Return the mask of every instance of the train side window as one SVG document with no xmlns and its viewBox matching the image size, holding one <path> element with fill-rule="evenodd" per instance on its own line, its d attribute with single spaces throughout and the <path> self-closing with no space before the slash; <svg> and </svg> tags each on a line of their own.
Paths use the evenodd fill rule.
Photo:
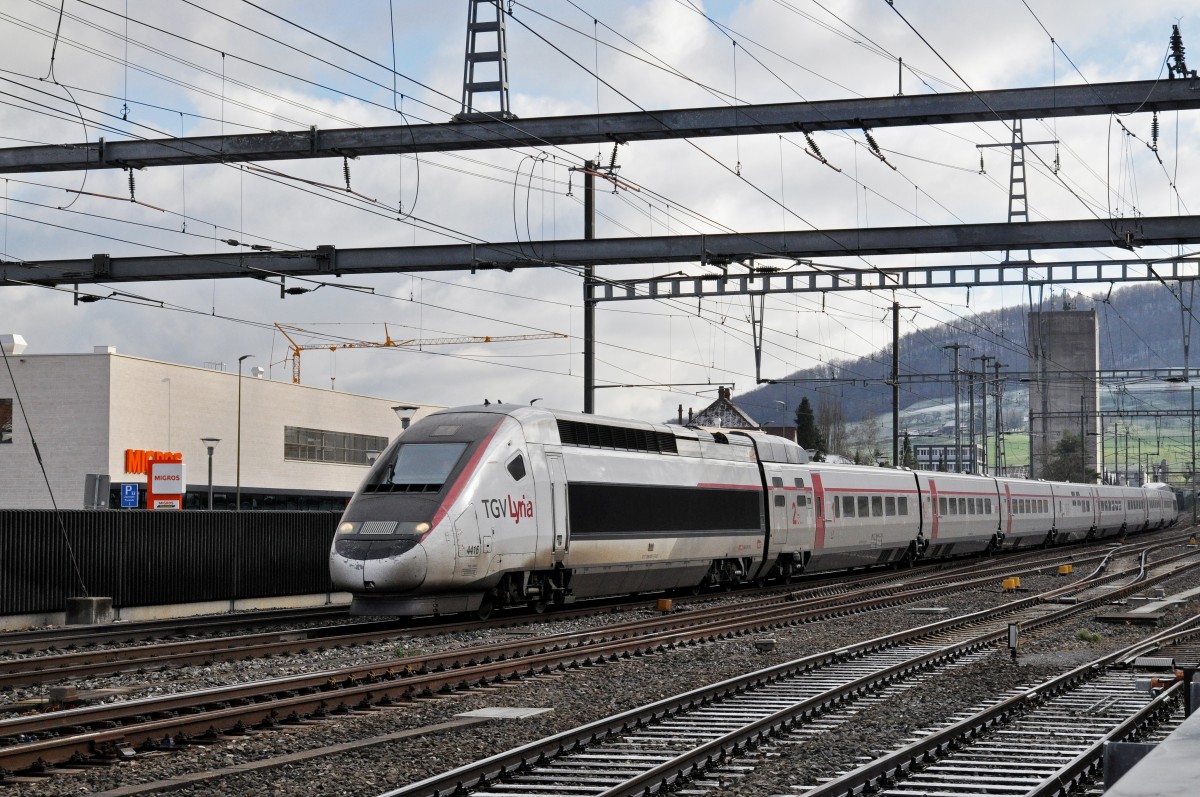
<svg viewBox="0 0 1200 797">
<path fill-rule="evenodd" d="M 832 499 L 832 504 L 834 512 L 834 518 L 841 518 L 841 503 L 838 497 L 834 496 Z"/>
<path fill-rule="evenodd" d="M 525 477 L 527 472 L 525 462 L 522 455 L 519 453 L 507 463 L 506 468 L 515 481 L 519 481 Z"/>
<path fill-rule="evenodd" d="M 939 496 L 938 501 L 938 510 L 940 515 L 944 515 L 948 514 L 947 507 L 947 499 L 943 496 Z"/>
<path fill-rule="evenodd" d="M 887 496 L 885 499 L 885 512 L 886 516 L 896 516 L 896 498 L 893 496 Z"/>
<path fill-rule="evenodd" d="M 951 497 L 948 501 L 949 514 L 952 516 L 957 514 L 957 506 L 958 508 L 957 500 Z"/>
<path fill-rule="evenodd" d="M 784 507 L 786 503 L 786 498 L 783 494 L 778 494 L 774 496 L 774 503 L 776 507 Z"/>
<path fill-rule="evenodd" d="M 805 482 L 803 478 L 794 478 L 794 487 L 802 489 L 805 487 Z"/>
<path fill-rule="evenodd" d="M 778 476 L 772 476 L 772 487 L 783 487 L 784 483 L 782 477 Z"/>
<path fill-rule="evenodd" d="M 884 515 L 883 506 L 883 496 L 871 496 L 872 512 L 872 516 L 881 517 Z"/>
<path fill-rule="evenodd" d="M 976 510 L 975 499 L 971 498 L 972 499 L 967 499 L 967 513 L 971 515 L 977 514 Z"/>
<path fill-rule="evenodd" d="M 967 513 L 967 505 L 968 499 L 960 497 L 958 500 L 959 510 L 959 514 L 966 515 Z"/>
<path fill-rule="evenodd" d="M 823 517 L 823 498 L 818 497 L 816 501 L 816 511 L 817 517 Z"/>
<path fill-rule="evenodd" d="M 902 516 L 908 516 L 908 499 L 905 495 L 897 499 L 898 510 L 898 514 Z"/>
<path fill-rule="evenodd" d="M 846 517 L 855 517 L 855 500 L 853 496 L 843 496 L 843 511 Z"/>
<path fill-rule="evenodd" d="M 857 499 L 858 506 L 857 507 L 859 517 L 870 517 L 869 496 L 858 496 Z"/>
<path fill-rule="evenodd" d="M 990 497 L 985 500 L 985 514 L 992 515 L 992 503 Z"/>
</svg>

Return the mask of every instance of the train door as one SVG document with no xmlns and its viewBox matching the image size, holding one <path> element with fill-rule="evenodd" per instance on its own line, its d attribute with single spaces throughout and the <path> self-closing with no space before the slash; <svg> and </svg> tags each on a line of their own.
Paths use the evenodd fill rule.
<svg viewBox="0 0 1200 797">
<path fill-rule="evenodd" d="M 810 498 L 805 479 L 797 476 L 794 480 L 794 498 L 790 505 L 789 512 L 789 522 L 792 533 L 791 541 L 801 539 L 809 527 L 809 514 L 812 510 L 812 502 Z"/>
<path fill-rule="evenodd" d="M 454 520 L 454 530 L 456 538 L 455 559 L 455 569 L 459 575 L 471 577 L 478 573 L 480 559 L 483 553 L 477 516 L 473 503 Z"/>
<path fill-rule="evenodd" d="M 785 490 L 783 477 L 779 471 L 768 472 L 770 503 L 770 530 L 773 550 L 788 538 L 789 521 L 787 495 Z"/>
<path fill-rule="evenodd" d="M 811 475 L 812 486 L 815 505 L 814 506 L 813 517 L 816 531 L 814 541 L 814 551 L 824 548 L 826 530 L 825 523 L 825 494 L 821 474 L 814 471 Z"/>
<path fill-rule="evenodd" d="M 929 502 L 930 509 L 928 516 L 930 519 L 930 541 L 936 540 L 938 536 L 940 514 L 938 504 L 938 495 L 935 480 L 931 478 L 928 481 L 929 488 L 928 495 L 925 500 Z"/>
<path fill-rule="evenodd" d="M 562 562 L 569 549 L 570 535 L 568 519 L 567 478 L 562 455 L 558 453 L 546 453 L 546 460 L 551 484 L 552 548 L 555 563 Z"/>
<path fill-rule="evenodd" d="M 1011 536 L 1013 531 L 1013 517 L 1012 508 L 1011 485 L 1005 482 L 1004 487 L 1004 497 L 1001 503 L 1001 509 L 1004 519 L 1005 536 Z"/>
</svg>

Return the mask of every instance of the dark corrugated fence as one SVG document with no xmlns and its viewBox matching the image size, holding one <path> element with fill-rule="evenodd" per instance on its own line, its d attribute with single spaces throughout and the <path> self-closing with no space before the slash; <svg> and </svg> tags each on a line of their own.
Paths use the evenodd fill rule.
<svg viewBox="0 0 1200 797">
<path fill-rule="evenodd" d="M 327 562 L 330 545 L 340 513 L 308 511 L 209 512 L 205 511 L 83 510 L 0 510 L 0 615 L 64 610 L 67 598 L 86 594 L 97 596 L 111 596 L 116 607 L 317 593 L 331 591 Z"/>
</svg>

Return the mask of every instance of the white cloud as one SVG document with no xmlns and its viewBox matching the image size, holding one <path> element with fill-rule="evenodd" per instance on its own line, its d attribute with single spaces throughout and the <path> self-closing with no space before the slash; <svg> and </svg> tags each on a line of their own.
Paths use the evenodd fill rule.
<svg viewBox="0 0 1200 797">
<path fill-rule="evenodd" d="M 70 295 L 14 286 L 0 290 L 0 331 L 25 334 L 32 352 L 79 351 L 106 342 L 127 353 L 187 363 L 231 362 L 248 351 L 286 380 L 285 349 L 270 323 L 284 322 L 348 338 L 382 341 L 385 321 L 393 338 L 563 332 L 574 340 L 441 347 L 427 351 L 364 349 L 303 354 L 304 382 L 413 401 L 453 404 L 502 399 L 579 409 L 582 403 L 581 280 L 558 271 L 489 272 L 345 277 L 341 283 L 375 287 L 375 296 L 328 287 L 280 301 L 278 287 L 250 279 L 109 286 L 193 310 L 188 314 L 109 301 L 73 307 Z M 227 165 L 137 171 L 137 199 L 187 215 L 187 236 L 179 234 L 183 219 L 110 199 L 80 197 L 70 210 L 170 228 L 162 231 L 57 211 L 81 185 L 81 174 L 13 175 L 6 183 L 5 257 L 37 260 L 154 253 L 148 246 L 189 253 L 234 251 L 218 239 L 346 248 L 446 243 L 454 239 L 394 219 L 399 202 L 422 219 L 478 241 L 581 237 L 581 178 L 566 171 L 571 158 L 611 157 L 611 147 L 549 148 L 557 160 L 538 163 L 530 150 L 427 155 L 416 161 L 389 156 L 350 161 L 352 188 L 384 204 L 372 214 Z M 728 36 L 703 19 L 687 0 L 581 1 L 519 4 L 508 26 L 512 110 L 521 117 L 595 112 L 596 80 L 525 29 L 526 24 L 589 69 L 599 59 L 602 111 L 642 108 L 677 108 L 720 104 L 711 91 L 733 93 L 736 38 L 737 89 L 743 103 L 892 95 L 897 91 L 897 64 L 871 50 L 876 46 L 945 82 L 960 80 L 883 2 L 824 3 L 857 33 L 812 2 L 705 3 L 702 7 L 733 32 Z M 814 136 L 837 173 L 804 154 L 801 134 L 633 144 L 617 151 L 622 176 L 648 190 L 598 195 L 600 237 L 704 231 L 856 227 L 1005 221 L 1008 207 L 1008 150 L 985 151 L 986 175 L 979 175 L 976 144 L 1009 141 L 1003 124 L 873 130 L 896 172 L 867 153 L 860 130 Z M 398 124 L 388 71 L 237 2 L 211 5 L 244 29 L 182 4 L 132 0 L 137 19 L 225 51 L 223 82 L 221 53 L 130 25 L 130 35 L 164 52 L 129 47 L 129 61 L 197 88 L 172 84 L 125 66 L 123 41 L 67 18 L 55 60 L 58 80 L 113 97 L 76 96 L 116 116 L 128 96 L 132 120 L 175 133 L 212 134 L 246 125 L 262 129 Z M 1054 148 L 1036 148 L 1028 172 L 1032 219 L 1089 218 L 1089 204 L 1158 216 L 1177 212 L 1168 178 L 1177 171 L 1184 212 L 1199 203 L 1187 166 L 1196 162 L 1196 113 L 1162 115 L 1161 166 L 1147 148 L 1104 117 L 1026 123 L 1026 138 L 1059 138 L 1060 173 L 1050 174 Z M 754 383 L 746 298 L 702 303 L 605 303 L 597 311 L 600 383 Z M 1082 82 L 1022 3 L 939 2 L 896 5 L 935 50 L 976 90 Z M 1171 25 L 1186 9 L 1177 3 L 1028 3 L 1090 83 L 1158 77 Z M 891 296 L 832 295 L 787 297 L 769 299 L 764 377 L 872 349 L 890 338 L 881 310 Z M 396 2 L 396 49 L 400 72 L 435 90 L 398 80 L 406 111 L 415 118 L 444 121 L 459 108 L 465 4 Z M 387 2 L 316 4 L 279 1 L 268 8 L 383 64 L 391 65 Z M 56 3 L 5 8 L 0 68 L 35 77 L 45 75 L 53 33 L 22 31 L 13 18 L 53 31 Z M 600 412 L 660 420 L 712 400 L 702 386 L 598 391 Z M 81 140 L 81 125 L 0 104 L 0 130 L 13 137 L 63 143 Z M 921 323 L 1023 299 L 1015 289 L 975 291 L 969 309 L 962 288 L 923 295 Z M 696 81 L 679 79 L 556 25 L 534 10 L 590 35 L 595 18 Z M 341 186 L 342 163 L 334 160 L 265 163 L 289 175 Z M 127 197 L 126 174 L 91 172 L 85 190 Z M 605 277 L 643 277 L 679 269 L 678 265 L 600 268 Z M 877 263 L 993 262 L 994 256 L 875 258 Z M 122 19 L 69 4 L 67 9 L 123 35 Z M 1148 141 L 1149 116 L 1122 117 L 1129 130 Z M 324 90 L 237 59 L 250 59 L 335 90 Z M 602 42 L 633 52 L 633 46 L 599 25 Z M 111 59 L 80 51 L 65 40 L 86 42 Z M 905 94 L 929 91 L 906 72 Z M 302 52 L 265 40 L 257 31 L 294 45 Z"/>
</svg>

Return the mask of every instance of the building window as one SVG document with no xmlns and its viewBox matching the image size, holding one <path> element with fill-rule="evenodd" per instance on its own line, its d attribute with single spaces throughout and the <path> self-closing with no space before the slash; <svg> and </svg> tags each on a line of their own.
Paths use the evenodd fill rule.
<svg viewBox="0 0 1200 797">
<path fill-rule="evenodd" d="M 13 399 L 9 398 L 0 398 L 0 444 L 7 444 L 12 443 L 13 421 Z"/>
<path fill-rule="evenodd" d="M 389 441 L 387 437 L 285 426 L 284 460 L 340 464 L 369 465 L 367 451 L 378 452 L 386 448 Z"/>
</svg>

